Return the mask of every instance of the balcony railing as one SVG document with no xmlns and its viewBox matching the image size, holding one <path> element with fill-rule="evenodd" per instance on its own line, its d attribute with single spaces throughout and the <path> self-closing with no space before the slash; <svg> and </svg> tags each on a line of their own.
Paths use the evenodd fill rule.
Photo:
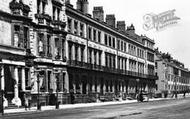
<svg viewBox="0 0 190 119">
<path fill-rule="evenodd" d="M 37 13 L 39 14 L 35 14 L 35 18 L 39 19 L 38 20 L 38 23 L 42 25 L 47 25 L 49 26 L 51 21 L 52 20 L 50 15 L 43 13 Z M 45 23 L 46 23 L 47 24 L 45 24 Z"/>
<path fill-rule="evenodd" d="M 53 28 L 54 31 L 58 33 L 60 33 L 64 32 L 64 30 L 66 26 L 66 22 L 61 21 L 57 20 L 53 20 L 52 22 Z"/>
<path fill-rule="evenodd" d="M 150 75 L 136 72 L 125 70 L 118 69 L 114 68 L 107 67 L 99 65 L 93 64 L 82 62 L 75 60 L 68 60 L 67 63 L 69 66 L 74 67 L 82 68 L 91 70 L 95 70 L 100 71 L 112 73 L 126 75 L 136 77 L 143 78 L 156 79 L 159 78 L 155 75 Z"/>
</svg>

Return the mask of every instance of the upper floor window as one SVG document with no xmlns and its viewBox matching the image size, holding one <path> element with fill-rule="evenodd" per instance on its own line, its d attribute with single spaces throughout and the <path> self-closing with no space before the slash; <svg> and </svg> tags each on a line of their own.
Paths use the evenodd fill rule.
<svg viewBox="0 0 190 119">
<path fill-rule="evenodd" d="M 98 42 L 101 43 L 101 33 L 102 32 L 98 31 Z"/>
<path fill-rule="evenodd" d="M 74 34 L 77 34 L 78 24 L 78 22 L 76 21 L 74 21 Z"/>
<path fill-rule="evenodd" d="M 126 42 L 124 42 L 124 52 L 126 52 Z"/>
<path fill-rule="evenodd" d="M 29 43 L 30 45 L 29 40 L 29 28 L 28 27 L 24 27 L 24 48 L 29 48 Z M 22 45 L 21 47 L 23 47 Z M 21 42 L 21 44 L 22 44 L 22 43 Z"/>
<path fill-rule="evenodd" d="M 55 20 L 56 8 L 57 7 L 53 6 L 53 20 Z"/>
<path fill-rule="evenodd" d="M 120 50 L 120 40 L 118 40 L 117 45 L 118 50 Z"/>
<path fill-rule="evenodd" d="M 104 37 L 105 41 L 105 45 L 108 45 L 108 38 L 106 33 Z"/>
<path fill-rule="evenodd" d="M 41 13 L 45 14 L 46 7 L 47 1 L 45 0 L 37 0 L 37 12 L 38 14 Z M 42 7 L 41 8 L 41 6 L 42 6 Z"/>
<path fill-rule="evenodd" d="M 109 37 L 109 45 L 111 48 L 112 44 L 112 39 L 110 35 Z"/>
<path fill-rule="evenodd" d="M 148 65 L 148 74 L 150 75 L 154 75 L 154 66 L 149 64 Z"/>
<path fill-rule="evenodd" d="M 61 50 L 60 45 L 61 47 L 60 43 L 60 39 L 59 38 L 55 38 L 55 55 L 56 59 L 60 59 L 61 55 Z"/>
<path fill-rule="evenodd" d="M 83 38 L 84 34 L 83 31 L 84 33 L 84 24 L 80 23 L 80 36 L 82 36 Z"/>
<path fill-rule="evenodd" d="M 19 47 L 19 43 L 20 31 L 20 26 L 16 25 L 14 27 L 14 40 L 13 44 L 15 47 Z"/>
<path fill-rule="evenodd" d="M 96 30 L 94 28 L 93 33 L 93 40 L 96 41 Z"/>
<path fill-rule="evenodd" d="M 154 62 L 154 54 L 147 52 L 147 60 L 153 62 Z"/>
<path fill-rule="evenodd" d="M 71 60 L 72 60 L 72 54 L 73 56 L 72 51 L 72 44 L 70 42 L 68 45 L 68 59 Z"/>
<path fill-rule="evenodd" d="M 115 38 L 112 38 L 113 46 L 114 49 L 115 47 Z"/>
<path fill-rule="evenodd" d="M 81 47 L 81 62 L 84 62 L 84 47 Z"/>
<path fill-rule="evenodd" d="M 121 41 L 121 51 L 123 51 L 123 41 Z"/>
<path fill-rule="evenodd" d="M 68 22 L 67 20 L 68 24 L 68 32 L 71 32 L 72 24 L 72 19 L 68 18 Z"/>
<path fill-rule="evenodd" d="M 49 35 L 47 35 L 47 54 L 50 55 L 51 55 L 51 36 Z"/>
<path fill-rule="evenodd" d="M 44 45 L 45 47 L 44 40 L 44 34 L 40 33 L 38 35 L 38 49 L 39 55 L 41 55 L 45 53 L 44 50 L 45 52 L 45 48 Z"/>
<path fill-rule="evenodd" d="M 92 37 L 92 33 L 91 35 L 92 29 L 90 26 L 88 29 L 88 37 L 91 41 Z"/>
</svg>

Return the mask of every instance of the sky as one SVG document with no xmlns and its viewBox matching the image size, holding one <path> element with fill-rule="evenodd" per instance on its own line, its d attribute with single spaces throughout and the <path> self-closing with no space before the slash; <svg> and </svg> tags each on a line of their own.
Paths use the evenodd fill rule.
<svg viewBox="0 0 190 119">
<path fill-rule="evenodd" d="M 155 41 L 155 48 L 159 47 L 159 50 L 166 53 L 170 53 L 173 58 L 185 64 L 185 67 L 190 69 L 190 36 L 190 1 L 186 0 L 88 0 L 89 2 L 89 13 L 92 14 L 93 7 L 96 6 L 103 6 L 104 12 L 104 17 L 108 14 L 115 14 L 116 20 L 117 21 L 119 21 L 124 20 L 127 26 L 131 25 L 129 24 L 134 24 L 136 31 L 136 33 L 140 35 L 142 34 L 147 36 Z M 172 10 L 175 9 L 175 16 L 179 17 L 181 19 L 174 25 L 165 27 L 165 28 L 159 31 L 155 30 L 157 29 L 153 29 L 146 31 L 143 27 L 144 22 L 143 16 L 151 13 L 156 14 L 156 15 L 169 10 Z M 78 0 L 70 0 L 71 4 L 73 4 L 76 9 L 76 1 Z"/>
</svg>

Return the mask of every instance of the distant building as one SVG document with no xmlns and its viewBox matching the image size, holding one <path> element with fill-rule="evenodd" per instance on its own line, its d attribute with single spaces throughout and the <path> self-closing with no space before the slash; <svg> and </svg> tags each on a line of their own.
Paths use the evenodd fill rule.
<svg viewBox="0 0 190 119">
<path fill-rule="evenodd" d="M 189 92 L 190 86 L 190 72 L 186 67 L 185 69 L 184 64 L 172 58 L 170 54 L 162 53 L 160 51 L 156 50 L 156 71 L 158 76 L 158 80 L 156 81 L 157 87 L 157 89 L 158 93 L 162 94 L 162 97 L 166 96 L 169 94 L 172 95 L 176 93 L 180 93 Z"/>
</svg>

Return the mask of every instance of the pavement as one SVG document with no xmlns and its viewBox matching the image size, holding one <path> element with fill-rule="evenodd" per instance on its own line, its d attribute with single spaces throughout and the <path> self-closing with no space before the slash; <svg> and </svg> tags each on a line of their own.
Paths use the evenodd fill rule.
<svg viewBox="0 0 190 119">
<path fill-rule="evenodd" d="M 77 108 L 90 107 L 97 106 L 112 105 L 124 104 L 131 103 L 135 103 L 138 101 L 134 100 L 123 100 L 121 101 L 117 101 L 107 102 L 103 102 L 89 103 L 73 104 L 69 104 L 59 105 L 59 109 L 72 109 Z M 4 115 L 10 115 L 19 114 L 34 113 L 39 112 L 37 109 L 37 107 L 31 107 L 30 110 L 25 110 L 25 108 L 9 109 L 5 109 L 4 111 Z M 55 106 L 42 106 L 40 112 L 42 111 L 53 110 L 55 110 Z M 176 99 L 174 98 L 151 98 L 153 99 L 149 99 L 149 101 L 156 101 L 163 100 L 167 100 Z M 181 95 L 178 95 L 178 99 L 183 98 L 183 94 L 179 94 Z M 186 97 L 190 97 L 190 94 L 186 94 Z"/>
</svg>

